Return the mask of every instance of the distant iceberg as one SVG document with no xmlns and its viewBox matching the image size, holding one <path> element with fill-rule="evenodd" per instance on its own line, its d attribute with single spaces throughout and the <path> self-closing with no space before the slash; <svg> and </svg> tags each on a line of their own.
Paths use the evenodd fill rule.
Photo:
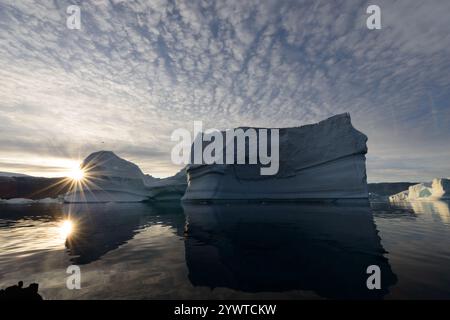
<svg viewBox="0 0 450 320">
<path fill-rule="evenodd" d="M 119 157 L 111 151 L 101 151 L 90 154 L 83 162 L 81 167 L 85 174 L 84 180 L 76 185 L 71 191 L 65 194 L 64 201 L 73 203 L 82 202 L 138 202 L 154 200 L 180 199 L 184 192 L 186 187 L 186 178 L 182 171 L 175 176 L 164 179 L 160 179 L 144 174 L 139 167 L 135 164 Z"/>
<path fill-rule="evenodd" d="M 0 199 L 0 203 L 3 204 L 30 204 L 35 202 L 35 200 L 24 198 L 14 198 L 10 199 Z"/>
<path fill-rule="evenodd" d="M 436 178 L 430 183 L 421 183 L 411 186 L 406 190 L 388 197 L 391 202 L 403 201 L 418 200 L 443 200 L 450 199 L 450 180 L 445 178 Z"/>
<path fill-rule="evenodd" d="M 260 176 L 260 164 L 203 164 L 189 165 L 187 169 L 188 187 L 182 200 L 189 201 L 216 200 L 301 200 L 348 199 L 368 199 L 368 195 L 365 160 L 367 137 L 352 126 L 349 114 L 340 114 L 315 124 L 298 127 L 279 129 L 279 170 L 277 174 L 270 176 Z M 226 153 L 226 145 L 222 152 Z"/>
<path fill-rule="evenodd" d="M 60 199 L 54 198 L 45 198 L 36 200 L 25 198 L 12 198 L 10 199 L 0 199 L 0 204 L 18 205 L 33 204 L 39 203 L 42 204 L 49 204 L 60 203 L 61 201 Z"/>
</svg>

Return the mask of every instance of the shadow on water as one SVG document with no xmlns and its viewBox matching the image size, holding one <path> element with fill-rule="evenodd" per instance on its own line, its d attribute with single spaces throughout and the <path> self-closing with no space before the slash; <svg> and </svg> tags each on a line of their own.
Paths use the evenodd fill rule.
<svg viewBox="0 0 450 320">
<path fill-rule="evenodd" d="M 90 263 L 99 259 L 108 252 L 117 248 L 131 239 L 138 233 L 145 228 L 154 224 L 160 224 L 170 226 L 176 228 L 179 235 L 183 234 L 184 225 L 185 221 L 182 208 L 179 203 L 165 203 L 160 205 L 141 203 L 129 203 L 119 204 L 115 203 L 105 204 L 100 203 L 96 204 L 77 204 L 65 205 L 63 209 L 64 213 L 74 226 L 73 231 L 67 236 L 65 244 L 69 251 L 73 263 L 81 265 Z"/>
<path fill-rule="evenodd" d="M 389 287 L 396 283 L 397 279 L 384 255 L 385 251 L 382 246 L 373 219 L 369 205 L 349 206 L 338 206 L 318 204 L 275 204 L 265 205 L 249 204 L 227 205 L 205 205 L 185 204 L 186 226 L 185 251 L 190 281 L 195 286 L 226 287 L 245 292 L 280 292 L 292 290 L 310 290 L 325 298 L 379 299 L 388 293 Z M 368 290 L 366 283 L 369 276 L 366 271 L 369 265 L 378 265 L 381 270 L 381 290 Z"/>
</svg>

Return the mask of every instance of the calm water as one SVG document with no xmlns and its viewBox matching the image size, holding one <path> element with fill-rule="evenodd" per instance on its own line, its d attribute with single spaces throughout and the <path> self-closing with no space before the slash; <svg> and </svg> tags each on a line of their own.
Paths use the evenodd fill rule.
<svg viewBox="0 0 450 320">
<path fill-rule="evenodd" d="M 20 281 L 40 283 L 40 294 L 47 299 L 111 299 L 164 299 L 170 298 L 199 299 L 320 298 L 382 298 L 386 299 L 435 298 L 450 299 L 450 217 L 449 202 L 422 202 L 394 206 L 381 203 L 368 205 L 340 206 L 313 204 L 287 204 L 179 205 L 121 204 L 0 206 L 0 289 Z M 366 286 L 366 267 L 375 264 L 381 268 L 382 290 L 369 291 Z M 67 290 L 66 285 L 66 268 L 73 263 L 81 267 L 81 290 Z"/>
</svg>

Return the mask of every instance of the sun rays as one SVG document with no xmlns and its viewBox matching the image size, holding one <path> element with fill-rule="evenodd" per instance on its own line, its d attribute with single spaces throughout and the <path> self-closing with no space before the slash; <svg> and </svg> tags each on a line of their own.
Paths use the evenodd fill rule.
<svg viewBox="0 0 450 320">
<path fill-rule="evenodd" d="M 96 168 L 99 164 L 94 162 L 84 163 L 78 167 L 72 169 L 68 175 L 63 181 L 67 184 L 69 184 L 69 190 L 66 196 L 70 202 L 77 202 L 77 194 L 81 200 L 86 200 L 85 192 L 93 194 L 92 189 L 98 190 L 101 189 L 95 182 L 97 180 L 101 178 Z"/>
<path fill-rule="evenodd" d="M 96 182 L 100 181 L 105 178 L 101 169 L 104 163 L 96 158 L 88 162 L 75 161 L 67 170 L 65 176 L 60 178 L 54 183 L 31 194 L 35 196 L 50 190 L 64 199 L 64 202 L 84 202 L 87 193 L 95 197 L 94 190 L 103 190 Z"/>
</svg>

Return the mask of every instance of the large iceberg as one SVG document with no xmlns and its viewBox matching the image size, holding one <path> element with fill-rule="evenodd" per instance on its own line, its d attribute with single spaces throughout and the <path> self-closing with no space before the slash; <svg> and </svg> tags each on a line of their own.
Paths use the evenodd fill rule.
<svg viewBox="0 0 450 320">
<path fill-rule="evenodd" d="M 188 187 L 182 200 L 191 201 L 214 200 L 303 200 L 346 199 L 368 199 L 365 159 L 367 137 L 352 126 L 350 115 L 346 113 L 335 116 L 315 124 L 298 127 L 279 129 L 279 171 L 274 175 L 260 175 L 261 164 L 197 164 L 187 166 Z M 227 149 L 226 144 L 222 150 L 225 155 Z"/>
<path fill-rule="evenodd" d="M 433 200 L 450 199 L 450 180 L 445 178 L 436 178 L 430 183 L 421 183 L 411 186 L 406 190 L 399 193 L 393 195 L 389 197 L 389 200 L 393 202 L 401 201 L 428 200 Z"/>
<path fill-rule="evenodd" d="M 81 168 L 84 172 L 84 177 L 80 182 L 75 183 L 71 191 L 65 194 L 64 199 L 65 202 L 138 202 L 152 200 L 180 199 L 183 194 L 186 187 L 186 177 L 182 170 L 175 176 L 164 179 L 160 179 L 144 174 L 139 167 L 135 164 L 119 157 L 111 151 L 100 151 L 91 154 L 81 163 Z"/>
</svg>

